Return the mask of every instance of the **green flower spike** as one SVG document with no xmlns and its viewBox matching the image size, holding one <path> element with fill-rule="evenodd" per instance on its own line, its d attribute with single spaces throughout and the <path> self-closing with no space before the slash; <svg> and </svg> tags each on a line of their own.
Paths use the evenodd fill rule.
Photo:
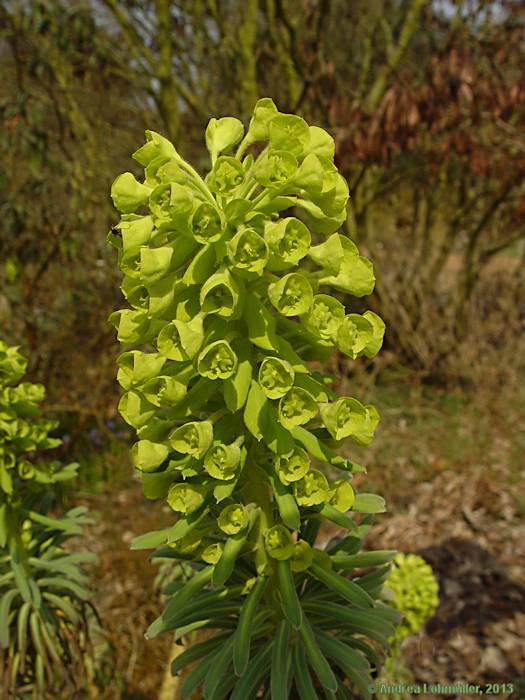
<svg viewBox="0 0 525 700">
<path fill-rule="evenodd" d="M 223 340 L 219 340 L 210 344 L 198 355 L 197 366 L 198 373 L 202 376 L 213 380 L 220 379 L 227 379 L 235 374 L 238 361 L 235 353 L 227 341 Z"/>
<path fill-rule="evenodd" d="M 168 491 L 167 500 L 168 504 L 174 511 L 189 515 L 199 509 L 205 501 L 206 489 L 202 486 L 186 482 L 182 483 L 173 484 Z"/>
<path fill-rule="evenodd" d="M 308 312 L 313 302 L 313 291 L 309 281 L 303 274 L 297 273 L 291 273 L 282 277 L 276 282 L 269 285 L 268 290 L 268 296 L 273 306 L 284 316 L 292 316 L 301 315 Z"/>
<path fill-rule="evenodd" d="M 336 341 L 339 328 L 345 316 L 345 310 L 343 305 L 336 299 L 328 295 L 322 294 L 318 294 L 313 297 L 312 307 L 304 318 L 305 324 L 308 330 L 326 341 Z"/>
<path fill-rule="evenodd" d="M 214 445 L 209 449 L 204 458 L 204 468 L 211 477 L 222 481 L 227 481 L 231 479 L 236 475 L 237 467 L 239 466 L 241 455 L 240 442 L 241 439 L 229 445 L 218 443 Z"/>
<path fill-rule="evenodd" d="M 238 284 L 232 275 L 227 269 L 223 269 L 210 277 L 202 286 L 199 297 L 200 303 L 203 313 L 210 314 L 216 314 L 222 318 L 235 319 L 239 318 L 242 310 L 241 299 L 241 290 Z"/>
<path fill-rule="evenodd" d="M 148 628 L 147 638 L 175 630 L 209 627 L 221 633 L 205 641 L 199 654 L 179 654 L 171 670 L 176 675 L 190 662 L 196 665 L 191 689 L 207 698 L 229 695 L 237 700 L 259 695 L 273 698 L 363 695 L 376 674 L 376 642 L 386 647 L 399 614 L 380 602 L 383 565 L 392 560 L 393 552 L 359 552 L 366 527 L 356 529 L 354 513 L 372 515 L 386 510 L 382 497 L 353 491 L 351 474 L 366 470 L 338 453 L 345 436 L 365 445 L 371 440 L 379 418 L 375 409 L 349 397 L 340 397 L 321 367 L 336 348 L 351 358 L 372 357 L 381 347 L 385 324 L 372 312 L 347 315 L 336 291 L 361 297 L 374 289 L 374 269 L 348 237 L 339 232 L 347 214 L 349 186 L 334 164 L 335 144 L 329 133 L 292 114 L 281 114 L 271 99 L 260 99 L 243 138 L 243 124 L 233 117 L 211 118 L 206 129 L 206 144 L 211 157 L 211 171 L 200 174 L 163 136 L 147 131 L 147 142 L 134 155 L 145 171 L 138 181 L 128 173 L 115 183 L 113 195 L 123 214 L 108 236 L 124 276 L 121 286 L 127 308 L 111 316 L 120 340 L 138 348 L 120 356 L 118 379 L 126 392 L 118 406 L 125 420 L 137 430 L 133 455 L 147 498 L 165 498 L 176 515 L 166 529 L 139 536 L 132 547 L 156 549 L 155 557 L 188 561 L 184 580 L 169 587 L 167 610 Z M 336 546 L 321 550 L 317 530 L 326 519 L 351 533 Z M 0 438 L 0 489 L 13 491 L 22 482 L 3 452 Z M 0 432 L 23 434 L 25 419 L 20 413 L 15 421 L 0 415 Z M 375 567 L 365 591 L 355 582 L 354 569 Z M 318 463 L 338 472 L 330 484 Z"/>
<path fill-rule="evenodd" d="M 368 445 L 372 440 L 379 421 L 379 414 L 372 405 L 365 406 L 355 399 L 346 396 L 332 403 L 320 404 L 321 417 L 325 426 L 335 440 L 341 440 L 350 436 L 357 444 Z"/>
<path fill-rule="evenodd" d="M 308 507 L 325 503 L 330 498 L 329 485 L 327 480 L 323 473 L 314 469 L 310 469 L 308 473 L 300 480 L 293 484 L 295 497 L 299 505 Z"/>
<path fill-rule="evenodd" d="M 289 362 L 275 357 L 266 357 L 262 362 L 259 369 L 258 382 L 262 390 L 267 397 L 271 399 L 277 399 L 283 397 L 290 390 L 293 385 L 295 374 L 293 369 Z"/>
<path fill-rule="evenodd" d="M 290 531 L 285 527 L 281 525 L 275 525 L 267 531 L 265 538 L 266 549 L 269 555 L 274 558 L 280 560 L 290 559 L 293 555 L 294 549 L 294 543 Z"/>
<path fill-rule="evenodd" d="M 141 440 L 135 443 L 131 451 L 132 460 L 136 468 L 144 472 L 155 472 L 161 464 L 167 459 L 169 453 L 169 449 L 166 445 L 152 442 L 148 440 Z"/>
<path fill-rule="evenodd" d="M 214 565 L 218 562 L 222 555 L 224 548 L 224 544 L 219 542 L 208 545 L 201 553 L 201 558 L 204 562 L 209 564 Z"/>
<path fill-rule="evenodd" d="M 317 415 L 318 411 L 318 406 L 313 396 L 307 391 L 301 388 L 293 386 L 291 390 L 280 399 L 278 411 L 278 417 L 279 421 L 283 427 L 289 430 L 293 428 L 307 423 Z"/>
<path fill-rule="evenodd" d="M 132 173 L 127 172 L 118 176 L 113 183 L 111 190 L 111 197 L 116 209 L 125 214 L 133 213 L 138 209 L 147 204 L 151 193 L 151 189 L 145 185 L 138 182 Z"/>
<path fill-rule="evenodd" d="M 212 444 L 213 438 L 213 423 L 210 421 L 192 421 L 175 429 L 169 436 L 169 442 L 173 449 L 182 454 L 188 454 L 198 459 L 202 458 Z"/>
<path fill-rule="evenodd" d="M 200 243 L 204 244 L 217 242 L 223 235 L 225 231 L 219 210 L 214 207 L 208 202 L 201 202 L 197 207 L 191 216 L 190 225 L 194 239 Z"/>
<path fill-rule="evenodd" d="M 253 273 L 259 275 L 263 272 L 269 257 L 269 249 L 265 239 L 260 236 L 254 229 L 247 228 L 235 234 L 228 244 L 228 256 L 234 268 L 241 273 Z"/>
<path fill-rule="evenodd" d="M 286 458 L 282 457 L 278 459 L 276 470 L 279 478 L 283 484 L 288 485 L 301 479 L 310 471 L 310 459 L 307 452 L 302 448 L 296 447 L 292 455 Z"/>
<path fill-rule="evenodd" d="M 313 561 L 313 551 L 309 543 L 304 540 L 299 540 L 295 543 L 292 556 L 291 565 L 292 571 L 297 572 L 301 572 L 307 570 L 311 565 Z"/>
<path fill-rule="evenodd" d="M 240 504 L 233 504 L 224 508 L 221 512 L 218 519 L 218 526 L 226 535 L 236 535 L 247 527 L 249 520 L 247 510 Z"/>
<path fill-rule="evenodd" d="M 267 223 L 264 232 L 264 237 L 269 246 L 272 255 L 269 263 L 268 268 L 272 270 L 282 270 L 292 266 L 296 266 L 307 254 L 310 248 L 311 240 L 311 235 L 305 224 L 298 219 L 292 217 L 288 217 L 275 222 Z"/>
<path fill-rule="evenodd" d="M 331 483 L 330 504 L 340 512 L 345 512 L 351 509 L 355 500 L 355 493 L 350 483 L 345 479 L 339 479 Z"/>
</svg>

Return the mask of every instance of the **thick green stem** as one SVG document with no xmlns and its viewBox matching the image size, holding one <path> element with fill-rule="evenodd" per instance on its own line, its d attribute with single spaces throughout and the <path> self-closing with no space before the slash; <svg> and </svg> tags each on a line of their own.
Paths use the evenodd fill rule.
<svg viewBox="0 0 525 700">
<path fill-rule="evenodd" d="M 251 534 L 250 539 L 253 543 L 255 551 L 255 561 L 258 574 L 263 572 L 270 578 L 264 594 L 264 597 L 270 608 L 278 609 L 280 613 L 276 596 L 277 583 L 275 567 L 272 558 L 267 555 L 265 544 L 265 533 L 274 524 L 273 519 L 270 486 L 265 473 L 251 458 L 247 459 L 248 480 L 244 489 L 247 503 L 255 503 L 260 509 L 260 516 Z"/>
</svg>

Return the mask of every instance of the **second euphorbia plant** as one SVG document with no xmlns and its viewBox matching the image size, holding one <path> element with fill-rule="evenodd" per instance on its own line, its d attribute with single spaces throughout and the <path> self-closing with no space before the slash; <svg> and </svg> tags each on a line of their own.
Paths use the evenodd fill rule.
<svg viewBox="0 0 525 700">
<path fill-rule="evenodd" d="M 349 238 L 337 232 L 346 215 L 348 186 L 334 165 L 334 142 L 328 133 L 297 116 L 280 113 L 270 98 L 258 101 L 247 132 L 236 118 L 211 119 L 205 133 L 211 158 L 211 170 L 203 179 L 166 138 L 152 131 L 134 157 L 144 168 L 143 182 L 126 172 L 114 181 L 111 198 L 123 217 L 109 235 L 124 276 L 122 291 L 130 307 L 111 315 L 120 341 L 130 348 L 119 357 L 118 379 L 125 391 L 118 408 L 138 435 L 131 452 L 148 498 L 165 498 L 176 515 L 172 528 L 138 537 L 134 547 L 158 548 L 155 555 L 192 562 L 195 572 L 187 584 L 171 583 L 171 598 L 163 614 L 149 627 L 148 638 L 171 630 L 179 637 L 194 629 L 211 628 L 216 634 L 187 649 L 173 663 L 173 673 L 196 661 L 183 686 L 186 697 L 201 685 L 205 699 L 245 700 L 263 695 L 278 700 L 288 698 L 349 697 L 350 687 L 367 697 L 370 678 L 379 664 L 378 647 L 392 637 L 396 614 L 377 600 L 388 566 L 363 574 L 365 568 L 389 563 L 393 553 L 358 553 L 369 523 L 353 514 L 382 511 L 382 498 L 353 491 L 352 474 L 363 469 L 336 451 L 347 437 L 364 446 L 371 441 L 380 417 L 374 407 L 335 393 L 329 386 L 333 379 L 311 369 L 309 360 L 326 360 L 335 348 L 351 358 L 372 357 L 381 346 L 385 325 L 375 313 L 350 313 L 332 291 L 362 298 L 375 286 L 372 266 Z M 327 550 L 315 545 L 321 524 L 328 520 L 349 531 Z"/>
</svg>

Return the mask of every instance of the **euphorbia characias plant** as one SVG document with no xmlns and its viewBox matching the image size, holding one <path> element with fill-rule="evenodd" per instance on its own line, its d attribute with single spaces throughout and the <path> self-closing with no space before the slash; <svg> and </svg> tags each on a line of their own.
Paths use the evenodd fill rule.
<svg viewBox="0 0 525 700">
<path fill-rule="evenodd" d="M 62 465 L 56 460 L 44 460 L 41 453 L 61 445 L 61 440 L 49 434 L 58 424 L 43 417 L 39 405 L 46 395 L 43 385 L 21 381 L 28 364 L 16 347 L 10 347 L 0 340 L 0 687 L 8 697 L 56 698 L 61 691 L 73 696 L 88 672 L 87 657 L 88 648 L 87 625 L 88 616 L 86 580 L 80 565 L 97 559 L 93 554 L 68 551 L 63 545 L 71 537 L 81 533 L 81 525 L 86 522 L 84 507 L 73 508 L 62 518 L 50 517 L 49 512 L 57 484 L 76 476 L 77 464 Z"/>
<path fill-rule="evenodd" d="M 346 217 L 348 186 L 334 164 L 334 141 L 328 133 L 294 115 L 280 113 L 270 98 L 258 101 L 246 132 L 238 118 L 211 119 L 205 132 L 212 168 L 203 179 L 163 136 L 147 130 L 145 144 L 132 155 L 145 170 L 140 182 L 130 171 L 116 178 L 111 197 L 122 218 L 109 234 L 124 275 L 122 290 L 129 306 L 110 317 L 126 350 L 119 358 L 118 379 L 125 391 L 119 405 L 122 416 L 138 432 L 132 455 L 148 498 L 165 498 L 177 517 L 172 527 L 136 538 L 134 548 L 157 548 L 154 555 L 192 562 L 195 573 L 187 583 L 174 582 L 167 607 L 146 633 L 149 638 L 171 630 L 178 639 L 194 629 L 210 628 L 216 634 L 188 648 L 172 662 L 173 674 L 195 662 L 182 687 L 186 698 L 201 685 L 205 699 L 289 698 L 349 697 L 354 690 L 367 698 L 369 680 L 380 664 L 378 645 L 388 646 L 398 614 L 378 600 L 393 552 L 358 553 L 371 520 L 366 514 L 384 510 L 382 497 L 354 492 L 352 475 L 364 469 L 336 451 L 348 436 L 361 446 L 371 442 L 379 419 L 376 409 L 352 397 L 339 397 L 329 386 L 333 379 L 311 369 L 309 360 L 326 360 L 335 349 L 353 359 L 374 356 L 382 344 L 384 324 L 374 312 L 352 313 L 331 292 L 363 297 L 375 286 L 372 266 L 350 239 L 337 231 Z M 322 522 L 331 521 L 349 532 L 325 550 L 317 542 Z"/>
</svg>

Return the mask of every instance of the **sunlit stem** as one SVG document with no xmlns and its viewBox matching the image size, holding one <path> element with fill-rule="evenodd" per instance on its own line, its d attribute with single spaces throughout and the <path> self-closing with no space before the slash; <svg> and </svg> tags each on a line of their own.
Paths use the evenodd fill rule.
<svg viewBox="0 0 525 700">
<path fill-rule="evenodd" d="M 217 203 L 213 195 L 209 189 L 204 181 L 199 174 L 190 164 L 185 161 L 179 156 L 177 161 L 181 168 L 187 171 L 187 173 L 191 175 L 194 180 L 196 185 L 198 188 L 210 202 L 215 207 L 217 207 Z"/>
</svg>

